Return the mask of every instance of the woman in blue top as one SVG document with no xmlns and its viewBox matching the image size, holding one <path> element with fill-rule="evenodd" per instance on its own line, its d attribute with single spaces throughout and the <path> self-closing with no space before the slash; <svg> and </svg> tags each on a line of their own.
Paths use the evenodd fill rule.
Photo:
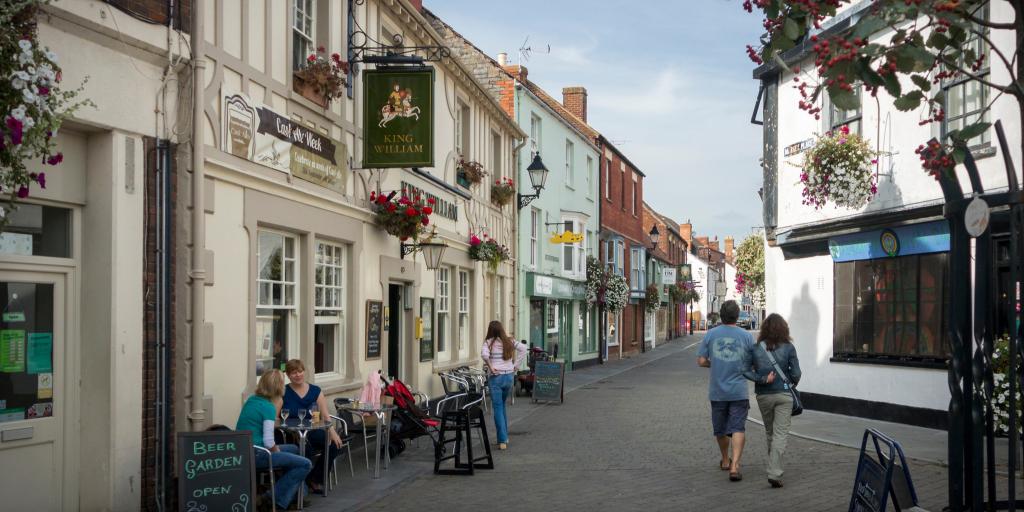
<svg viewBox="0 0 1024 512">
<path fill-rule="evenodd" d="M 773 313 L 766 318 L 762 324 L 758 337 L 758 344 L 743 354 L 744 376 L 755 383 L 756 398 L 762 417 L 766 431 L 769 454 L 767 468 L 768 481 L 773 488 L 779 488 L 783 486 L 782 478 L 783 470 L 782 460 L 790 427 L 793 401 L 786 383 L 776 372 L 769 356 L 769 351 L 781 370 L 786 373 L 789 380 L 795 386 L 801 378 L 801 371 L 796 350 L 791 341 L 788 324 L 782 316 Z"/>
<path fill-rule="evenodd" d="M 305 382 L 305 373 L 306 369 L 302 361 L 297 359 L 292 359 L 285 364 L 285 371 L 290 382 L 285 388 L 283 400 L 283 408 L 289 411 L 289 417 L 297 417 L 300 408 L 309 412 L 318 410 L 321 420 L 328 420 L 330 412 L 327 405 L 327 401 L 319 387 Z M 334 428 L 325 430 L 320 429 L 309 432 L 307 440 L 311 445 L 322 453 L 329 448 L 328 456 L 318 458 L 313 470 L 307 477 L 307 484 L 316 492 L 323 492 L 322 482 L 326 481 L 325 469 L 330 466 L 339 453 L 343 443 Z"/>
<path fill-rule="evenodd" d="M 296 496 L 298 488 L 313 467 L 309 460 L 298 455 L 298 447 L 294 445 L 280 445 L 275 443 L 274 436 L 275 422 L 282 403 L 282 397 L 284 393 L 284 378 L 279 370 L 270 370 L 263 373 L 258 382 L 255 394 L 246 401 L 240 413 L 236 426 L 237 431 L 252 431 L 254 445 L 266 448 L 272 452 L 269 461 L 266 453 L 259 450 L 255 454 L 255 467 L 267 467 L 271 462 L 275 469 L 281 468 L 285 471 L 284 475 L 276 480 L 274 489 L 277 507 L 281 510 L 285 510 Z"/>
</svg>

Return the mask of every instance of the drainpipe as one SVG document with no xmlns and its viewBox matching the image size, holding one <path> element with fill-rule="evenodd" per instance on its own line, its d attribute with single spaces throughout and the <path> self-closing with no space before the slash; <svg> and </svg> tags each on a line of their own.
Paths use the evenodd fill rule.
<svg viewBox="0 0 1024 512">
<path fill-rule="evenodd" d="M 522 270 L 522 262 L 519 257 L 519 236 L 521 235 L 519 223 L 520 219 L 519 212 L 518 197 L 515 204 L 516 214 L 513 224 L 515 234 L 513 238 L 514 252 L 517 256 L 513 274 L 513 289 L 516 295 L 513 302 L 515 311 L 514 315 L 515 329 L 518 330 L 520 315 L 524 310 L 528 312 L 528 300 L 525 308 L 522 304 L 517 304 L 520 297 L 525 297 L 525 288 L 520 294 L 519 285 L 524 281 L 518 276 Z M 512 167 L 516 183 L 521 183 L 519 168 L 520 159 L 519 152 L 527 142 L 527 138 L 523 138 L 512 150 Z M 518 78 L 513 79 L 513 109 L 515 113 L 514 123 L 519 128 L 519 103 L 518 99 L 519 83 Z M 527 328 L 525 338 L 522 332 L 518 333 L 520 339 L 529 340 L 529 317 L 526 321 Z"/>
<path fill-rule="evenodd" d="M 188 414 L 191 430 L 195 431 L 204 428 L 206 420 L 206 412 L 204 408 L 204 368 L 205 278 L 204 262 L 205 258 L 204 139 L 204 74 L 206 66 L 204 51 L 203 0 L 196 0 L 191 10 L 192 22 L 191 44 L 194 68 L 193 75 L 192 169 L 192 249 L 189 276 L 191 280 L 191 341 L 190 346 L 191 368 L 191 410 Z"/>
</svg>

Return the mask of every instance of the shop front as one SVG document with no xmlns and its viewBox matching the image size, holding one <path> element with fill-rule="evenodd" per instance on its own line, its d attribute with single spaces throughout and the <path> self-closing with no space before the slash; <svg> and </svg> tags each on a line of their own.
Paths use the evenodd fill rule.
<svg viewBox="0 0 1024 512">
<path fill-rule="evenodd" d="M 586 302 L 586 287 L 585 282 L 531 273 L 526 273 L 526 292 L 529 302 L 529 336 L 527 340 L 532 346 L 541 347 L 557 359 L 566 363 L 568 367 L 575 368 L 598 363 L 597 309 Z"/>
</svg>

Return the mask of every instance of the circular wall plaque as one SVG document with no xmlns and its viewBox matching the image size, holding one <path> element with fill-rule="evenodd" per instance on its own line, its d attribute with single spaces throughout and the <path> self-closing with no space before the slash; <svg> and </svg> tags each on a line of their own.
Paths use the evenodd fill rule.
<svg viewBox="0 0 1024 512">
<path fill-rule="evenodd" d="M 981 197 L 972 199 L 965 211 L 964 217 L 966 230 L 973 237 L 981 236 L 987 229 L 990 219 L 990 212 L 989 205 Z"/>
</svg>

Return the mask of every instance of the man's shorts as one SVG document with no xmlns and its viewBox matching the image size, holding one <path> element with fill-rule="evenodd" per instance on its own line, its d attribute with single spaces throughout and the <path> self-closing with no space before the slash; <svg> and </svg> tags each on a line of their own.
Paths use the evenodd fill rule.
<svg viewBox="0 0 1024 512">
<path fill-rule="evenodd" d="M 741 433 L 745 432 L 745 425 L 747 418 L 750 405 L 748 399 L 743 400 L 727 401 L 711 401 L 711 413 L 714 435 L 717 437 L 726 436 L 730 436 L 734 433 Z"/>
</svg>

